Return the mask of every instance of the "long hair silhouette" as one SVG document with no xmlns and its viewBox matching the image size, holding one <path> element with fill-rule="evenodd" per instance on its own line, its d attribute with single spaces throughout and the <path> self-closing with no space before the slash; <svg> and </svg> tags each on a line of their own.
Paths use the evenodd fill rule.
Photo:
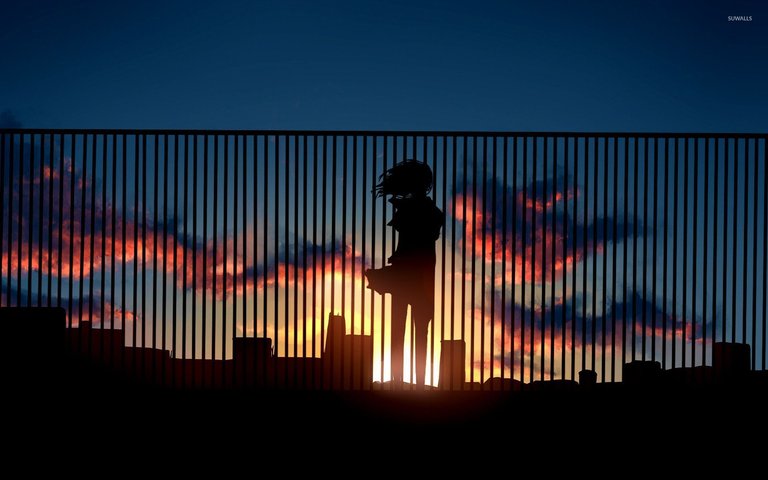
<svg viewBox="0 0 768 480">
<path fill-rule="evenodd" d="M 416 384 L 424 386 L 426 371 L 427 335 L 434 311 L 435 265 L 435 243 L 444 224 L 445 216 L 428 195 L 432 188 L 433 173 L 427 164 L 413 160 L 407 160 L 393 166 L 382 175 L 374 190 L 376 196 L 391 196 L 389 201 L 394 207 L 393 217 L 388 223 L 398 234 L 397 244 L 394 252 L 388 260 L 388 265 L 380 269 L 367 269 L 365 273 L 368 280 L 368 287 L 381 294 L 392 294 L 391 333 L 391 369 L 393 382 L 397 385 L 403 382 L 403 360 L 406 319 L 409 305 L 411 309 L 411 322 L 415 348 Z"/>
</svg>

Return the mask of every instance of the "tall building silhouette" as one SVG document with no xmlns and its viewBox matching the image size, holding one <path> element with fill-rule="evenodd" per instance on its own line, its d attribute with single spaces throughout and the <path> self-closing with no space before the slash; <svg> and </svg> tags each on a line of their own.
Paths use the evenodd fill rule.
<svg viewBox="0 0 768 480">
<path fill-rule="evenodd" d="M 439 388 L 444 390 L 461 389 L 465 381 L 465 357 L 466 345 L 464 340 L 441 340 L 441 347 Z"/>
<path fill-rule="evenodd" d="M 333 389 L 368 389 L 372 383 L 373 377 L 373 339 L 371 335 L 363 335 L 347 334 L 344 316 L 330 314 L 323 357 L 324 378 L 326 387 Z"/>
<path fill-rule="evenodd" d="M 751 370 L 751 358 L 750 345 L 745 343 L 715 342 L 713 346 L 713 353 L 712 357 L 715 374 L 722 379 L 726 379 L 746 374 Z"/>
</svg>

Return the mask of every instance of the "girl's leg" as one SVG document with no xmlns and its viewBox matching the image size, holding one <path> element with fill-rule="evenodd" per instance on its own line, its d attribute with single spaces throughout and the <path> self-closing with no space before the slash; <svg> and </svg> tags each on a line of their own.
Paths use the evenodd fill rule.
<svg viewBox="0 0 768 480">
<path fill-rule="evenodd" d="M 404 349 L 404 344 L 405 328 L 408 304 L 393 294 L 392 299 L 391 330 L 390 346 L 391 352 L 391 371 L 393 383 L 402 383 L 403 379 Z"/>
<path fill-rule="evenodd" d="M 429 321 L 423 320 L 432 316 L 428 313 L 423 311 L 414 311 L 412 314 L 412 322 L 414 326 L 415 344 L 415 356 L 416 378 L 417 385 L 422 386 L 425 384 L 426 370 L 426 364 L 428 340 L 428 335 Z"/>
</svg>

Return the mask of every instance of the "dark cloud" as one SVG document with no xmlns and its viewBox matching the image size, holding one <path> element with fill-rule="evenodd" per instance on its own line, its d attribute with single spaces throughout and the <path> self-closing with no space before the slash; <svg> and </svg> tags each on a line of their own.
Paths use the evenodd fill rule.
<svg viewBox="0 0 768 480">
<path fill-rule="evenodd" d="M 560 345 L 563 326 L 566 333 L 566 342 L 570 343 L 573 334 L 573 348 L 595 345 L 597 349 L 601 348 L 604 337 L 606 346 L 611 345 L 611 338 L 615 336 L 617 346 L 621 344 L 622 335 L 626 335 L 627 349 L 631 348 L 632 330 L 634 329 L 637 349 L 641 346 L 643 331 L 648 341 L 655 336 L 660 341 L 670 342 L 674 335 L 680 342 L 684 331 L 688 341 L 695 337 L 700 340 L 703 336 L 704 330 L 711 331 L 711 320 L 704 324 L 702 320 L 687 316 L 678 311 L 676 315 L 672 315 L 671 308 L 666 311 L 656 302 L 649 299 L 644 299 L 641 293 L 636 293 L 625 300 L 618 301 L 614 304 L 608 299 L 606 311 L 592 313 L 589 309 L 585 312 L 583 308 L 583 298 L 581 294 L 572 296 L 565 301 L 552 306 L 546 305 L 542 308 L 538 301 L 532 305 L 530 299 L 522 305 L 511 302 L 507 303 L 502 310 L 498 309 L 493 320 L 496 332 L 500 332 L 503 323 L 505 330 L 505 343 L 510 346 L 510 332 L 514 331 L 516 335 L 520 334 L 523 321 L 525 324 L 526 336 L 523 340 L 527 350 L 531 349 L 530 336 L 533 331 L 534 342 L 533 347 L 538 349 L 538 343 L 544 333 L 547 346 L 553 330 L 557 344 Z M 496 292 L 495 298 L 500 304 L 500 294 Z M 486 324 L 492 320 L 486 317 Z M 519 338 L 515 343 L 520 344 Z"/>
<path fill-rule="evenodd" d="M 273 286 L 276 281 L 282 285 L 311 278 L 310 271 L 314 271 L 316 277 L 325 272 L 346 270 L 346 275 L 351 275 L 353 258 L 357 270 L 362 268 L 364 257 L 339 238 L 320 243 L 298 239 L 297 243 L 280 242 L 275 249 L 274 240 L 269 239 L 267 259 L 263 259 L 263 239 L 259 239 L 257 249 L 258 262 L 253 263 L 252 236 L 248 240 L 251 258 L 244 262 L 242 237 L 218 231 L 216 249 L 212 238 L 203 238 L 183 229 L 183 221 L 177 217 L 160 218 L 154 223 L 154 213 L 149 210 L 138 215 L 132 211 L 117 211 L 113 205 L 102 203 L 102 183 L 66 158 L 63 165 L 30 158 L 31 148 L 24 147 L 24 157 L 9 165 L 8 172 L 13 168 L 13 180 L 4 212 L 8 220 L 4 227 L 12 232 L 10 245 L 3 243 L 2 264 L 10 263 L 28 274 L 39 271 L 77 282 L 85 281 L 104 269 L 108 271 L 113 260 L 117 269 L 122 268 L 122 263 L 147 262 L 142 268 L 155 268 L 175 278 L 178 287 L 210 292 L 215 281 L 217 295 L 240 293 L 248 290 Z M 41 197 L 43 201 L 43 221 L 38 218 Z M 48 206 L 52 198 L 54 208 L 50 212 Z M 30 192 L 34 203 L 30 212 Z M 51 158 L 59 158 L 58 151 Z"/>
<path fill-rule="evenodd" d="M 549 178 L 546 182 L 541 180 L 519 187 L 509 185 L 505 188 L 498 179 L 487 179 L 473 190 L 470 181 L 465 192 L 463 185 L 457 190 L 454 203 L 448 206 L 447 212 L 465 225 L 457 248 L 461 248 L 465 237 L 469 248 L 474 245 L 476 254 L 480 255 L 485 245 L 486 261 L 491 261 L 495 251 L 497 261 L 503 255 L 516 266 L 516 281 L 536 282 L 551 281 L 551 277 L 548 273 L 555 269 L 557 279 L 575 264 L 594 254 L 600 254 L 607 243 L 625 241 L 634 230 L 629 220 L 602 215 L 603 209 L 599 206 L 595 217 L 590 198 L 583 198 L 580 191 L 573 187 L 564 188 L 563 178 L 559 178 Z M 584 216 L 585 201 L 587 207 L 586 220 Z M 507 236 L 505 245 L 503 234 L 506 230 Z"/>
</svg>

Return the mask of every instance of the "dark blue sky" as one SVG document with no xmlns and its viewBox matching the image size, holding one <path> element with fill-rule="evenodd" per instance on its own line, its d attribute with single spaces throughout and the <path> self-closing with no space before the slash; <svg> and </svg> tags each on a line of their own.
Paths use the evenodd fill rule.
<svg viewBox="0 0 768 480">
<path fill-rule="evenodd" d="M 26 127 L 309 129 L 413 129 L 545 131 L 713 131 L 768 132 L 768 7 L 764 1 L 612 1 L 572 2 L 450 1 L 258 2 L 253 1 L 113 2 L 77 0 L 3 2 L 0 35 L 0 110 L 10 110 Z M 727 15 L 752 15 L 753 22 L 728 22 Z"/>
</svg>

